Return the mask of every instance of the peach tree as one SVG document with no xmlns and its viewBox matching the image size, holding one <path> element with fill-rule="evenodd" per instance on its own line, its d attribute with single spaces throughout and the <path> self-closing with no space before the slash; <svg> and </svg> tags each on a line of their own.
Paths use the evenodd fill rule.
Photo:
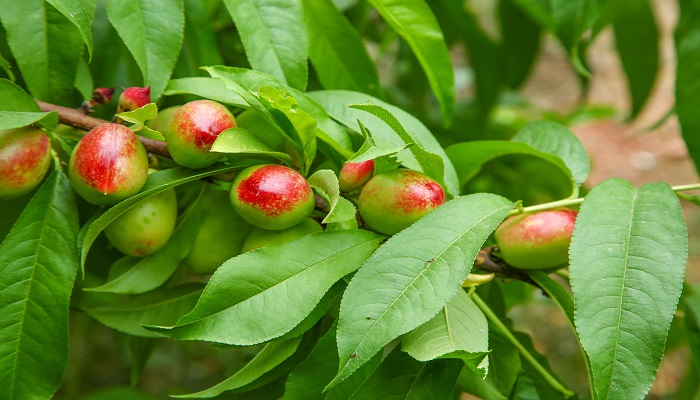
<svg viewBox="0 0 700 400">
<path fill-rule="evenodd" d="M 700 298 L 684 279 L 689 239 L 679 199 L 700 205 L 687 191 L 700 188 L 696 182 L 674 187 L 661 181 L 637 187 L 617 177 L 588 188 L 589 154 L 567 126 L 582 116 L 594 119 L 599 112 L 585 108 L 572 114 L 517 109 L 512 101 L 529 75 L 544 36 L 554 37 L 585 85 L 591 75 L 585 60 L 598 33 L 611 27 L 628 86 L 633 118 L 648 100 L 659 69 L 659 32 L 649 0 L 499 0 L 485 16 L 472 12 L 470 0 L 7 0 L 0 11 L 0 399 L 150 398 L 167 395 L 180 398 L 275 399 L 457 399 L 465 392 L 484 399 L 642 399 L 648 394 L 665 351 L 687 345 L 691 354 L 677 397 L 694 398 L 700 391 Z M 681 15 L 676 32 L 676 113 L 691 157 L 700 166 L 698 79 L 700 72 L 700 1 L 678 0 Z M 584 390 L 558 375 L 553 360 L 538 351 L 537 339 L 515 327 L 512 311 L 536 297 L 557 307 L 575 338 Z M 182 375 L 181 364 L 214 366 Z M 464 52 L 469 66 L 452 65 Z M 112 381 L 95 381 L 105 368 Z M 494 22 L 487 33 L 482 20 Z"/>
</svg>

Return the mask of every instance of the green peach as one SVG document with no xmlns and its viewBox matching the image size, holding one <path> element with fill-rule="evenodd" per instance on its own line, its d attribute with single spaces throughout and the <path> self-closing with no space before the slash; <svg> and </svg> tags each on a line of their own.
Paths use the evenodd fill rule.
<svg viewBox="0 0 700 400">
<path fill-rule="evenodd" d="M 158 111 L 157 117 L 154 119 L 146 122 L 146 126 L 152 129 L 162 133 L 167 131 L 169 122 L 172 117 L 175 113 L 181 106 L 172 106 Z"/>
<path fill-rule="evenodd" d="M 203 168 L 213 164 L 223 158 L 223 154 L 210 152 L 211 147 L 220 133 L 225 130 L 236 126 L 236 122 L 233 116 L 226 107 L 214 101 L 208 100 L 197 100 L 185 104 L 175 111 L 169 121 L 167 130 L 163 132 L 171 155 L 174 161 L 183 166 L 191 168 Z"/>
<path fill-rule="evenodd" d="M 527 214 L 517 215 L 509 218 L 501 224 L 494 234 L 504 261 L 513 267 L 532 270 L 544 270 L 562 267 L 568 264 L 568 250 L 572 237 L 577 211 L 569 209 L 556 209 Z"/>
<path fill-rule="evenodd" d="M 105 236 L 118 250 L 127 255 L 143 257 L 153 253 L 161 249 L 171 237 L 175 227 L 177 216 L 177 201 L 174 189 L 167 189 L 142 201 L 119 216 L 104 229 Z"/>
<path fill-rule="evenodd" d="M 392 235 L 404 229 L 412 224 L 430 211 L 444 203 L 445 199 L 444 191 L 440 184 L 426 175 L 416 171 L 403 169 L 399 169 L 382 173 L 375 176 L 365 185 L 360 194 L 358 208 L 363 219 L 369 227 L 381 233 Z"/>
<path fill-rule="evenodd" d="M 311 187 L 304 177 L 294 170 L 285 166 L 269 164 L 250 166 L 241 171 L 233 181 L 230 193 L 230 199 L 235 209 L 241 217 L 250 223 L 258 227 L 269 230 L 279 230 L 289 228 L 300 223 L 310 216 L 315 206 L 314 195 Z"/>
<path fill-rule="evenodd" d="M 98 126 L 86 134 L 78 143 L 72 153 L 69 164 L 69 175 L 72 186 L 86 201 L 97 205 L 113 205 L 139 192 L 147 180 L 148 170 L 148 158 L 145 149 L 134 133 L 128 128 L 122 125 L 109 123 Z"/>
<path fill-rule="evenodd" d="M 290 228 L 273 231 L 256 228 L 250 233 L 243 245 L 242 252 L 246 252 L 264 247 L 273 246 L 283 244 L 313 233 L 323 231 L 322 226 L 316 221 L 308 217 L 306 220 Z"/>
<path fill-rule="evenodd" d="M 225 261 L 241 253 L 243 244 L 253 227 L 239 216 L 233 208 L 226 191 L 218 190 L 212 190 L 204 196 L 202 200 L 203 212 L 201 224 L 193 245 L 185 260 L 185 264 L 194 272 L 202 274 L 211 274 Z"/>
<path fill-rule="evenodd" d="M 49 139 L 40 129 L 32 127 L 0 131 L 0 199 L 9 199 L 21 196 L 34 190 L 41 182 L 45 176 L 50 166 L 50 152 L 51 148 Z"/>
</svg>

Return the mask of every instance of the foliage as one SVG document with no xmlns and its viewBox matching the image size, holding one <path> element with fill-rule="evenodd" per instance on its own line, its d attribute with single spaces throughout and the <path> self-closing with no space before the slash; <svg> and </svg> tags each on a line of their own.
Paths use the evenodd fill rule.
<svg viewBox="0 0 700 400">
<path fill-rule="evenodd" d="M 659 34 L 651 1 L 553 0 L 499 0 L 489 16 L 475 15 L 468 0 L 24 0 L 3 2 L 0 12 L 0 130 L 37 125 L 52 138 L 53 169 L 34 193 L 0 203 L 0 399 L 148 398 L 152 396 L 311 399 L 456 398 L 464 391 L 486 399 L 530 398 L 641 399 L 649 392 L 670 337 L 690 347 L 692 359 L 680 395 L 698 394 L 700 300 L 684 276 L 689 247 L 678 195 L 699 205 L 695 197 L 679 193 L 699 186 L 672 187 L 660 181 L 637 188 L 618 178 L 585 189 L 590 167 L 589 155 L 579 140 L 561 121 L 521 119 L 508 125 L 494 118 L 529 76 L 545 34 L 556 38 L 586 86 L 588 48 L 602 30 L 611 26 L 630 91 L 632 118 L 646 105 L 659 68 Z M 299 171 L 314 190 L 317 205 L 311 217 L 324 224 L 324 230 L 290 242 L 245 253 L 225 261 L 210 277 L 191 272 L 184 263 L 203 219 L 201 200 L 207 191 L 229 189 L 234 172 L 261 163 L 283 164 Z M 118 115 L 149 146 L 152 173 L 139 193 L 110 207 L 96 207 L 79 198 L 66 176 L 71 153 L 86 127 L 76 109 L 99 87 L 150 86 L 152 104 Z M 345 161 L 375 160 L 375 174 L 402 167 L 423 172 L 442 185 L 448 201 L 391 238 L 371 231 L 357 215 L 358 193 L 341 192 L 337 176 Z M 500 259 L 491 234 L 508 215 L 581 205 L 569 253 L 569 279 L 561 280 L 550 271 L 517 271 Z M 163 133 L 150 125 L 161 109 L 203 98 L 225 103 L 239 123 L 219 135 L 211 149 L 225 158 L 210 167 L 195 170 L 178 166 L 163 148 Z M 577 339 L 591 391 L 580 394 L 555 373 L 530 336 L 515 329 L 508 313 L 509 306 L 526 303 L 536 289 L 560 309 Z M 102 232 L 114 220 L 150 196 L 175 189 L 179 216 L 172 238 L 162 249 L 144 258 L 123 257 L 107 241 Z M 700 0 L 679 0 L 681 15 L 675 41 L 678 56 L 676 109 L 691 158 L 700 167 L 698 93 Z M 118 379 L 90 386 L 90 376 L 104 365 L 100 353 L 112 357 L 130 350 L 132 390 Z M 464 97 L 452 60 L 466 52 L 474 95 Z M 189 352 L 183 363 L 210 366 L 211 371 L 174 380 L 178 354 Z M 138 383 L 142 375 L 160 374 L 166 389 L 151 391 Z M 103 123 L 113 120 L 117 101 L 90 109 Z M 496 279 L 471 288 L 461 286 L 470 275 L 496 272 Z M 515 280 L 531 285 L 523 297 L 505 283 Z M 497 20 L 495 35 L 480 23 L 485 17 Z M 509 170 L 509 163 L 522 172 L 516 177 L 489 173 Z M 123 372 L 123 359 L 109 369 Z"/>
</svg>

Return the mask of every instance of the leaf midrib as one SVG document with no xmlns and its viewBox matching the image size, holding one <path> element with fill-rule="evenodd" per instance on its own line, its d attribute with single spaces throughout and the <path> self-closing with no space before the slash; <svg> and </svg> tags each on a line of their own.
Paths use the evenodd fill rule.
<svg viewBox="0 0 700 400">
<path fill-rule="evenodd" d="M 275 288 L 280 285 L 287 282 L 297 276 L 306 273 L 306 272 L 318 267 L 319 265 L 339 256 L 358 247 L 363 246 L 373 241 L 377 241 L 377 238 L 373 238 L 352 246 L 340 252 L 334 254 L 306 267 L 300 271 L 296 272 L 284 279 L 247 298 L 237 303 L 216 312 L 182 325 L 176 325 L 175 328 L 178 328 L 196 323 L 236 307 L 255 298 L 264 294 L 268 291 Z"/>
<path fill-rule="evenodd" d="M 622 287 L 620 291 L 620 297 L 618 311 L 618 315 L 616 327 L 616 335 L 614 345 L 614 350 L 610 375 L 610 384 L 608 387 L 608 391 L 612 385 L 614 373 L 617 362 L 617 351 L 619 347 L 619 341 L 622 321 L 622 314 L 624 299 L 624 293 L 626 286 L 626 275 L 628 270 L 630 245 L 632 238 L 632 230 L 634 223 L 634 218 L 636 202 L 638 194 L 638 191 L 635 187 L 634 191 L 634 195 L 632 199 L 632 206 L 630 210 L 630 219 L 625 251 L 625 257 L 623 274 L 622 279 Z"/>
<path fill-rule="evenodd" d="M 19 358 L 21 344 L 21 340 L 24 335 L 22 334 L 28 307 L 31 291 L 34 281 L 34 277 L 38 264 L 39 255 L 43 246 L 41 245 L 43 241 L 44 235 L 47 225 L 49 225 L 47 217 L 51 208 L 51 205 L 56 194 L 56 190 L 52 191 L 45 208 L 44 217 L 42 220 L 41 231 L 38 242 L 36 246 L 36 257 L 35 255 L 26 296 L 24 300 L 24 305 L 17 339 L 17 343 L 11 378 L 10 389 L 10 394 L 9 398 L 14 398 L 14 393 L 16 380 L 16 376 L 18 369 Z"/>
</svg>

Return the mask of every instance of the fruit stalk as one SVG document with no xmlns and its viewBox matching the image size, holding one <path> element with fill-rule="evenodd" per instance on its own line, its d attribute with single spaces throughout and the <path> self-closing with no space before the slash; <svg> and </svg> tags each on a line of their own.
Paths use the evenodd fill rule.
<svg viewBox="0 0 700 400">
<path fill-rule="evenodd" d="M 110 123 L 108 121 L 88 116 L 77 110 L 48 103 L 39 100 L 35 100 L 43 112 L 50 112 L 55 111 L 59 113 L 59 122 L 87 131 L 89 131 L 100 125 Z M 147 152 L 167 157 L 171 157 L 167 145 L 164 141 L 160 141 L 140 136 L 137 137 L 140 140 Z"/>
<path fill-rule="evenodd" d="M 493 260 L 491 254 L 494 249 L 494 246 L 488 246 L 480 249 L 474 262 L 474 266 L 482 270 L 499 274 L 509 278 L 522 281 L 531 285 L 541 290 L 546 294 L 544 290 L 525 273 L 513 270 L 502 264 Z"/>
</svg>

